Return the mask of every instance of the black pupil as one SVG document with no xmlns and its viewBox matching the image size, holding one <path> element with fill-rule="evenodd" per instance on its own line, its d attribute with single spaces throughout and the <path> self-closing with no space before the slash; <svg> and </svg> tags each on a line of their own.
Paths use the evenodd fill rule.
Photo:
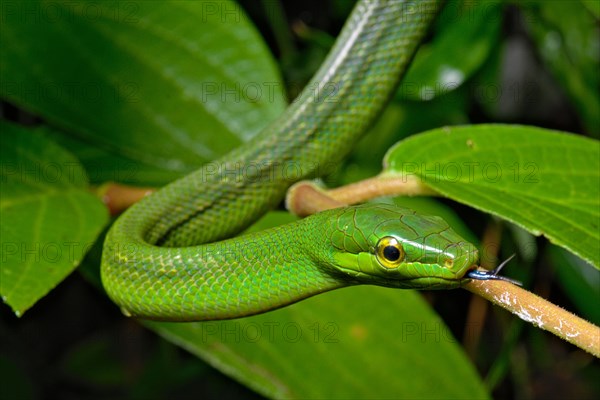
<svg viewBox="0 0 600 400">
<path fill-rule="evenodd" d="M 385 258 L 389 261 L 397 261 L 400 257 L 400 253 L 399 249 L 393 246 L 389 245 L 390 246 L 386 246 L 383 250 L 383 254 Z"/>
</svg>

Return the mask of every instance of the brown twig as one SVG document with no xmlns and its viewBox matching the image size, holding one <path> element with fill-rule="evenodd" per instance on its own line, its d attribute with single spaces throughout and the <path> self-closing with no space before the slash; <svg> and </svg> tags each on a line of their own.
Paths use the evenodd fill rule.
<svg viewBox="0 0 600 400">
<path fill-rule="evenodd" d="M 108 182 L 100 186 L 96 189 L 96 195 L 100 197 L 107 207 L 112 216 L 118 215 L 129 207 L 154 191 L 153 188 L 129 186 L 112 182 Z"/>
<path fill-rule="evenodd" d="M 304 217 L 310 215 L 326 210 L 341 207 L 348 204 L 339 201 L 329 196 L 325 190 L 308 181 L 302 181 L 289 188 L 285 200 L 286 208 L 292 213 L 300 217 Z"/>
<path fill-rule="evenodd" d="M 393 195 L 398 196 L 437 195 L 437 192 L 425 185 L 417 178 L 413 175 L 398 177 L 391 177 L 381 175 L 337 188 L 331 189 L 326 192 L 328 196 L 340 202 L 347 204 L 355 204 L 363 202 L 373 198 Z"/>
<path fill-rule="evenodd" d="M 496 280 L 471 280 L 464 288 L 506 309 L 523 320 L 558 336 L 595 356 L 600 358 L 600 328 L 530 292 L 508 282 Z"/>
<path fill-rule="evenodd" d="M 301 181 L 291 187 L 288 191 L 286 199 L 286 206 L 289 211 L 299 216 L 305 216 L 329 209 L 363 202 L 378 197 L 393 195 L 404 195 L 408 196 L 425 195 L 434 195 L 438 193 L 423 184 L 414 176 L 396 177 L 387 177 L 381 175 L 334 189 L 327 189 L 321 188 L 309 181 Z"/>
</svg>

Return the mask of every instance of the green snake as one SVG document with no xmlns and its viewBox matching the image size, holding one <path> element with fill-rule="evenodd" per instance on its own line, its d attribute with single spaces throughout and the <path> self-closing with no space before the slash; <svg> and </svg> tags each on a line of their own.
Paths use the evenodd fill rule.
<svg viewBox="0 0 600 400">
<path fill-rule="evenodd" d="M 372 123 L 390 98 L 439 8 L 438 1 L 366 0 L 357 4 L 328 57 L 307 88 L 280 117 L 252 140 L 216 162 L 170 184 L 131 207 L 113 224 L 105 240 L 101 269 L 103 284 L 109 296 L 128 315 L 144 318 L 175 321 L 210 320 L 241 317 L 271 310 L 329 290 L 356 284 L 371 284 L 397 288 L 440 289 L 459 287 L 470 279 L 466 274 L 478 263 L 477 249 L 458 235 L 440 218 L 420 215 L 413 211 L 391 206 L 370 204 L 325 211 L 287 225 L 232 238 L 281 201 L 288 187 L 294 182 L 326 173 L 349 153 L 353 145 Z M 321 95 L 326 87 L 331 96 Z"/>
</svg>

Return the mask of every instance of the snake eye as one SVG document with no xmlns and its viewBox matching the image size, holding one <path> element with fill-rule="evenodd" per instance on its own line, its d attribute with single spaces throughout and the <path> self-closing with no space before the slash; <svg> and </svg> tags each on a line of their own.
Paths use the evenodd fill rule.
<svg viewBox="0 0 600 400">
<path fill-rule="evenodd" d="M 379 240 L 376 246 L 376 254 L 377 258 L 381 265 L 387 268 L 394 268 L 398 266 L 404 259 L 405 253 L 401 244 L 396 238 L 388 236 L 389 237 L 384 237 Z"/>
</svg>

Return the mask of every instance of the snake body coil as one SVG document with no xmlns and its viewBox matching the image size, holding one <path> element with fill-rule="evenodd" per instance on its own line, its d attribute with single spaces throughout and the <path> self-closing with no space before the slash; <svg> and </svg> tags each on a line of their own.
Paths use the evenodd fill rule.
<svg viewBox="0 0 600 400">
<path fill-rule="evenodd" d="M 413 2 L 368 0 L 359 2 L 327 59 L 307 88 L 285 113 L 250 142 L 214 163 L 170 184 L 127 210 L 113 225 L 106 238 L 102 260 L 102 281 L 109 295 L 128 314 L 146 318 L 181 321 L 232 318 L 267 311 L 325 291 L 352 284 L 369 283 L 395 287 L 424 288 L 446 288 L 460 286 L 465 273 L 477 260 L 476 250 L 458 236 L 439 218 L 418 216 L 412 211 L 393 207 L 368 205 L 327 211 L 295 223 L 257 233 L 224 240 L 238 233 L 282 200 L 286 190 L 294 182 L 326 173 L 347 155 L 358 138 L 370 126 L 393 92 L 437 10 L 436 1 Z"/>
</svg>

